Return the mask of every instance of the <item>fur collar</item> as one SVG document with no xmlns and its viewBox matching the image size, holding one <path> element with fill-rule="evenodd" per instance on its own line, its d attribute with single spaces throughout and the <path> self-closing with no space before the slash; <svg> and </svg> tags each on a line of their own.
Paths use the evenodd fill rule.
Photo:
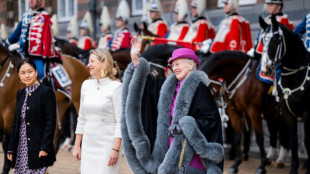
<svg viewBox="0 0 310 174">
<path fill-rule="evenodd" d="M 154 173 L 158 172 L 159 166 L 164 173 L 172 172 L 176 170 L 181 148 L 182 148 L 182 142 L 185 138 L 184 135 L 175 137 L 173 143 L 169 149 L 168 129 L 171 121 L 170 110 L 174 95 L 177 82 L 175 75 L 172 75 L 166 80 L 161 88 L 158 104 L 158 114 L 156 140 L 154 145 L 153 154 L 150 153 L 150 142 L 143 129 L 141 118 L 141 102 L 146 79 L 151 67 L 145 59 L 140 58 L 140 63 L 133 72 L 131 63 L 125 71 L 123 87 L 123 100 L 122 129 L 124 152 L 128 162 L 135 174 L 136 173 Z M 174 113 L 173 122 L 177 123 L 183 116 L 187 116 L 189 111 L 190 106 L 198 85 L 201 81 L 207 85 L 209 82 L 208 77 L 203 71 L 194 71 L 187 76 L 179 90 L 176 102 Z M 188 155 L 184 161 L 188 163 L 190 162 L 192 156 Z M 193 154 L 192 148 L 188 148 L 188 154 Z M 170 153 L 167 155 L 168 149 Z"/>
</svg>

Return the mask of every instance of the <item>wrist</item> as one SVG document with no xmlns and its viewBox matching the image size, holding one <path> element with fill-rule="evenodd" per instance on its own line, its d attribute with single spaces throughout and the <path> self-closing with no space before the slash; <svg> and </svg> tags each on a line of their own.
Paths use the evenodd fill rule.
<svg viewBox="0 0 310 174">
<path fill-rule="evenodd" d="M 112 150 L 113 150 L 117 152 L 119 152 L 119 149 L 112 148 Z"/>
</svg>

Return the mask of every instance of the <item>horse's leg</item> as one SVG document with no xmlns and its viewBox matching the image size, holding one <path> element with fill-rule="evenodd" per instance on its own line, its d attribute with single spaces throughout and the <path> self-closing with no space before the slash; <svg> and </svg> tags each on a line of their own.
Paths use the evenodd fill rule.
<svg viewBox="0 0 310 174">
<path fill-rule="evenodd" d="M 261 163 L 259 167 L 256 172 L 256 174 L 262 174 L 266 173 L 266 169 L 265 168 L 267 164 L 266 154 L 264 146 L 264 136 L 262 126 L 262 119 L 260 115 L 260 112 L 254 107 L 250 107 L 248 111 L 248 113 L 250 117 L 253 128 L 255 132 L 256 138 L 256 142 L 258 145 L 260 152 L 261 159 Z"/>
<path fill-rule="evenodd" d="M 243 160 L 248 161 L 249 156 L 248 154 L 250 147 L 251 142 L 252 126 L 250 122 L 249 117 L 247 115 L 243 115 L 243 122 L 244 126 L 243 133 L 243 152 L 242 150 L 243 156 Z"/>
<path fill-rule="evenodd" d="M 298 152 L 298 146 L 297 129 L 297 119 L 289 114 L 284 114 L 285 117 L 288 125 L 289 125 L 289 135 L 290 139 L 291 155 L 291 167 L 290 174 L 297 174 L 298 172 L 299 165 Z"/>
<path fill-rule="evenodd" d="M 287 155 L 287 153 L 290 147 L 289 144 L 289 137 L 286 135 L 289 135 L 289 130 L 282 115 L 280 114 L 278 115 L 277 116 L 277 120 L 276 124 L 278 125 L 279 137 L 280 144 L 281 146 L 278 158 L 277 159 L 275 165 L 275 167 L 279 168 L 283 168 L 284 166 L 284 160 Z"/>
<path fill-rule="evenodd" d="M 234 148 L 237 155 L 234 163 L 230 168 L 228 172 L 230 173 L 228 174 L 238 173 L 238 168 L 242 161 L 241 145 L 242 131 L 242 122 L 239 115 L 241 115 L 241 113 L 236 112 L 232 107 L 228 107 L 227 112 L 227 113 L 229 116 L 234 132 L 234 141 L 231 143 L 233 144 L 235 148 Z"/>
<path fill-rule="evenodd" d="M 2 149 L 3 147 L 4 155 L 4 164 L 2 170 L 2 174 L 8 174 L 10 170 L 11 163 L 7 158 L 7 154 L 10 138 L 10 134 L 6 133 L 3 136 Z"/>
<path fill-rule="evenodd" d="M 275 117 L 277 116 L 274 114 L 265 114 L 264 117 L 266 121 L 269 132 L 270 138 L 270 147 L 269 147 L 267 156 L 266 156 L 268 161 L 267 164 L 270 165 L 271 163 L 271 161 L 276 155 L 277 142 L 278 138 L 277 136 L 278 134 L 278 123 Z"/>
<path fill-rule="evenodd" d="M 54 136 L 53 145 L 54 143 L 55 152 L 57 152 L 59 148 L 59 146 L 63 137 L 64 132 L 63 125 L 63 121 L 64 117 L 68 116 L 69 112 L 68 112 L 71 102 L 66 96 L 58 92 L 55 93 L 56 97 L 57 107 L 58 111 L 58 115 L 56 121 L 56 128 Z"/>
<path fill-rule="evenodd" d="M 228 156 L 228 160 L 234 160 L 236 157 L 236 153 L 235 148 L 236 150 L 236 145 L 234 143 L 234 130 L 232 126 L 231 120 L 228 120 L 227 122 L 227 126 L 225 129 L 224 127 L 225 135 L 224 143 L 228 145 L 230 144 L 231 145 L 229 150 L 227 154 Z"/>
<path fill-rule="evenodd" d="M 4 166 L 3 164 L 2 174 L 8 174 L 10 170 L 11 163 L 7 158 L 7 154 L 10 138 L 11 133 L 11 129 L 14 118 L 14 112 L 11 108 L 12 104 L 9 104 L 7 108 L 7 109 L 4 110 L 2 114 L 3 122 L 3 138 L 2 145 L 4 153 Z"/>
<path fill-rule="evenodd" d="M 310 132 L 309 128 L 310 124 L 310 113 L 308 112 L 304 119 L 304 126 L 305 142 L 304 140 L 308 156 L 307 162 L 305 164 L 306 170 L 306 174 L 310 174 L 310 166 L 309 162 L 310 163 L 309 159 L 310 151 Z"/>
</svg>

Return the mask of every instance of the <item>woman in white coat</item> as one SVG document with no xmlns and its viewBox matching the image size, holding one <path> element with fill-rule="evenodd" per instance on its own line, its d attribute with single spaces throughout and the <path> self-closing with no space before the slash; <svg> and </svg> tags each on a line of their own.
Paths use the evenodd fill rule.
<svg viewBox="0 0 310 174">
<path fill-rule="evenodd" d="M 108 50 L 97 48 L 99 49 L 92 50 L 90 55 L 88 67 L 90 72 L 91 79 L 85 80 L 81 89 L 81 97 L 79 114 L 76 131 L 76 139 L 73 152 L 73 156 L 78 160 L 81 160 L 81 173 L 84 174 L 88 173 L 95 174 L 110 173 L 108 174 L 119 173 L 120 165 L 121 135 L 120 127 L 121 105 L 122 85 L 115 77 L 117 71 L 113 67 L 113 59 Z"/>
</svg>

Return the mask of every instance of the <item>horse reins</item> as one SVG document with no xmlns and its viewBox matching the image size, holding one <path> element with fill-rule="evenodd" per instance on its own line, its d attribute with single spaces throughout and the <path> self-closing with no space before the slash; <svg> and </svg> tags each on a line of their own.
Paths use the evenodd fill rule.
<svg viewBox="0 0 310 174">
<path fill-rule="evenodd" d="M 4 65 L 5 63 L 11 55 L 11 51 L 1 63 L 0 66 L 0 70 Z"/>
<path fill-rule="evenodd" d="M 304 86 L 306 82 L 306 81 L 310 81 L 310 77 L 308 77 L 310 69 L 310 65 L 308 63 L 307 67 L 304 67 L 304 66 L 298 69 L 291 69 L 284 67 L 282 68 L 284 69 L 292 72 L 286 73 L 281 73 L 281 76 L 285 76 L 292 75 L 300 71 L 301 70 L 307 69 L 307 71 L 304 79 L 301 85 L 293 90 L 289 88 L 285 88 L 282 86 L 281 79 L 279 80 L 278 84 L 283 92 L 283 97 L 285 101 L 287 107 L 290 113 L 295 117 L 297 117 L 297 116 L 292 110 L 289 104 L 288 98 L 294 93 L 300 90 L 301 91 L 303 91 L 305 89 Z"/>
<path fill-rule="evenodd" d="M 0 88 L 4 86 L 4 83 L 3 82 L 7 76 L 9 79 L 10 75 L 9 72 L 10 68 L 14 68 L 14 66 L 12 62 L 13 61 L 10 61 L 7 69 L 3 77 L 0 82 Z M 11 54 L 10 52 L 2 62 L 0 66 L 0 70 L 4 65 L 7 60 L 8 60 L 11 55 Z"/>
</svg>

